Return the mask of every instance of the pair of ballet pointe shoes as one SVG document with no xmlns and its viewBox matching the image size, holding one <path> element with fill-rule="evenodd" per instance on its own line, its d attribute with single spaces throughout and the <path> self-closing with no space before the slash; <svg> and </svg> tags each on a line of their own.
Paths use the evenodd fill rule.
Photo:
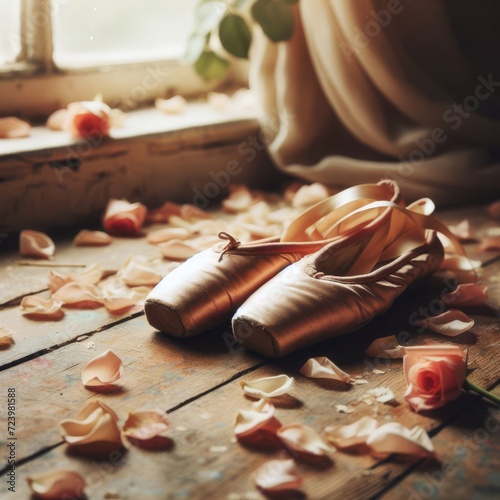
<svg viewBox="0 0 500 500">
<path fill-rule="evenodd" d="M 280 357 L 311 344 L 356 330 L 387 310 L 396 299 L 415 281 L 436 271 L 442 263 L 444 252 L 436 233 L 442 232 L 458 245 L 445 226 L 432 216 L 433 203 L 425 199 L 406 207 L 396 182 L 382 181 L 377 184 L 354 186 L 312 206 L 291 222 L 280 237 L 242 244 L 226 233 L 219 234 L 226 241 L 191 258 L 164 278 L 149 295 L 145 304 L 145 313 L 150 324 L 157 329 L 175 337 L 190 337 L 232 319 L 233 334 L 238 341 L 246 347 L 267 357 Z"/>
</svg>

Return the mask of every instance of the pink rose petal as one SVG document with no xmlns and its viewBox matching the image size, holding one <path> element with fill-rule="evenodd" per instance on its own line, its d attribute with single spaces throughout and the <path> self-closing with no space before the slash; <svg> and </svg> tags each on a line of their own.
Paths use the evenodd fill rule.
<svg viewBox="0 0 500 500">
<path fill-rule="evenodd" d="M 442 300 L 448 306 L 453 306 L 457 307 L 464 306 L 480 306 L 484 304 L 488 298 L 487 295 L 487 286 L 471 283 L 466 284 L 461 284 L 453 291 L 443 295 Z"/>
<path fill-rule="evenodd" d="M 10 329 L 4 326 L 0 326 L 0 350 L 3 349 L 8 349 L 14 342 L 13 336 L 14 332 Z"/>
<path fill-rule="evenodd" d="M 298 474 L 293 460 L 273 460 L 266 463 L 259 468 L 256 474 L 255 483 L 258 489 L 271 498 L 275 496 L 281 498 L 294 498 L 298 496 L 302 486 L 302 479 Z"/>
<path fill-rule="evenodd" d="M 86 484 L 84 479 L 79 473 L 69 470 L 60 470 L 56 471 L 50 471 L 39 474 L 28 476 L 26 478 L 30 489 L 37 498 L 47 499 L 78 498 L 82 498 Z"/>
<path fill-rule="evenodd" d="M 75 308 L 90 309 L 101 307 L 103 304 L 103 299 L 102 292 L 96 286 L 82 282 L 71 282 L 63 286 L 53 294 L 53 298 L 58 300 L 67 306 L 70 306 Z"/>
<path fill-rule="evenodd" d="M 373 433 L 379 426 L 379 422 L 375 419 L 368 416 L 364 416 L 351 424 L 345 425 L 337 425 L 326 427 L 324 432 L 327 440 L 339 449 L 344 449 L 362 445 L 365 444 L 367 437 Z"/>
<path fill-rule="evenodd" d="M 437 333 L 451 337 L 459 335 L 471 329 L 474 325 L 474 320 L 461 311 L 452 309 L 437 316 L 430 317 L 416 322 L 416 324 Z"/>
<path fill-rule="evenodd" d="M 144 411 L 130 412 L 123 428 L 124 434 L 131 443 L 139 447 L 150 449 L 166 449 L 172 446 L 172 441 L 169 437 L 165 435 L 171 428 L 171 424 L 165 412 L 159 409 Z"/>
<path fill-rule="evenodd" d="M 382 425 L 371 433 L 367 438 L 366 443 L 371 449 L 373 454 L 380 457 L 385 457 L 394 454 L 399 454 L 420 457 L 433 455 L 434 451 L 434 447 L 432 442 L 425 430 L 421 426 L 416 426 L 410 430 L 406 427 L 396 422 L 391 422 Z"/>
<path fill-rule="evenodd" d="M 82 230 L 77 234 L 73 240 L 73 244 L 76 246 L 105 246 L 111 244 L 113 240 L 113 238 L 105 232 L 99 231 Z"/>
<path fill-rule="evenodd" d="M 307 377 L 311 378 L 332 379 L 344 382 L 349 383 L 351 379 L 350 375 L 343 371 L 329 359 L 326 357 L 323 356 L 319 357 L 311 358 L 300 368 L 300 373 Z"/>
<path fill-rule="evenodd" d="M 23 315 L 30 319 L 49 320 L 60 320 L 64 315 L 64 313 L 61 309 L 63 302 L 56 297 L 53 297 L 47 300 L 41 298 L 36 296 L 27 296 L 22 299 L 20 306 Z"/>
<path fill-rule="evenodd" d="M 60 131 L 64 130 L 66 125 L 68 121 L 68 113 L 67 109 L 59 109 L 54 112 L 49 116 L 47 120 L 46 125 L 49 129 L 56 131 Z"/>
<path fill-rule="evenodd" d="M 187 102 L 185 98 L 179 95 L 178 95 L 168 99 L 163 99 L 159 98 L 155 100 L 155 108 L 167 114 L 181 114 L 185 112 L 187 104 Z"/>
<path fill-rule="evenodd" d="M 365 355 L 372 357 L 388 359 L 398 359 L 403 357 L 405 352 L 404 347 L 400 346 L 397 339 L 394 334 L 390 336 L 376 339 L 375 339 L 365 351 Z"/>
<path fill-rule="evenodd" d="M 222 203 L 222 208 L 225 212 L 234 214 L 244 212 L 248 210 L 251 206 L 254 200 L 252 195 L 248 188 L 244 185 L 230 185 L 230 194 Z"/>
<path fill-rule="evenodd" d="M 301 455 L 304 459 L 312 458 L 329 459 L 329 455 L 334 451 L 320 436 L 313 428 L 300 424 L 294 424 L 281 427 L 277 432 L 277 436 L 291 453 L 297 454 Z"/>
<path fill-rule="evenodd" d="M 43 233 L 31 230 L 23 230 L 20 234 L 19 241 L 20 255 L 26 257 L 33 257 L 46 259 L 50 259 L 55 253 L 55 245 L 50 237 Z"/>
<path fill-rule="evenodd" d="M 103 225 L 106 231 L 112 235 L 129 237 L 139 235 L 146 217 L 147 210 L 145 206 L 140 203 L 130 203 L 124 200 L 111 199 L 108 203 L 103 219 Z"/>
<path fill-rule="evenodd" d="M 15 117 L 7 117 L 5 118 L 0 118 L 0 139 L 8 139 L 21 138 L 28 137 L 31 132 L 31 128 L 30 124 L 26 122 Z"/>
<path fill-rule="evenodd" d="M 123 375 L 123 364 L 119 357 L 115 355 L 112 351 L 108 350 L 89 361 L 83 368 L 81 377 L 83 384 L 87 387 L 99 387 L 108 386 L 118 380 Z"/>
</svg>

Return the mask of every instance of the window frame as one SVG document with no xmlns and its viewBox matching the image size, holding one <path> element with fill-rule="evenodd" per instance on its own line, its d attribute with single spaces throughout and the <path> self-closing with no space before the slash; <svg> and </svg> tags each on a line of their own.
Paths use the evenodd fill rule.
<svg viewBox="0 0 500 500">
<path fill-rule="evenodd" d="M 247 84 L 246 63 L 234 64 L 223 82 L 207 82 L 197 75 L 191 66 L 184 65 L 178 60 L 156 60 L 79 68 L 59 69 L 53 60 L 52 14 L 62 0 L 21 0 L 21 51 L 16 62 L 0 69 L 0 116 L 16 115 L 31 118 L 45 116 L 71 102 L 93 99 L 99 93 L 105 102 L 114 107 L 119 107 L 127 111 L 144 105 L 159 97 L 164 97 L 180 93 L 188 98 L 216 89 L 230 88 Z M 44 99 L 40 100 L 42 94 Z"/>
</svg>

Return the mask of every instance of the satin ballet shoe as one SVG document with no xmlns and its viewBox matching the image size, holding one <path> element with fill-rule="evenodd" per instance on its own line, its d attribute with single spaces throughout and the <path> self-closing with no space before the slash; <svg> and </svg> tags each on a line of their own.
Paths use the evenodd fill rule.
<svg viewBox="0 0 500 500">
<path fill-rule="evenodd" d="M 453 239 L 453 244 L 460 250 L 460 244 L 438 220 L 425 214 L 422 204 L 416 204 L 413 211 L 394 205 L 390 208 L 391 216 L 378 224 L 377 231 L 370 231 L 364 228 L 352 235 L 338 239 L 317 252 L 286 268 L 256 291 L 236 312 L 232 321 L 233 333 L 237 341 L 249 349 L 267 357 L 277 358 L 312 344 L 357 330 L 377 316 L 388 310 L 394 301 L 415 281 L 436 271 L 443 261 L 444 251 L 436 230 Z M 375 203 L 361 210 L 367 211 L 376 210 L 391 204 Z"/>
<path fill-rule="evenodd" d="M 304 257 L 317 251 L 332 241 L 355 232 L 361 227 L 377 224 L 377 220 L 384 217 L 381 213 L 373 214 L 360 213 L 355 217 L 348 217 L 352 212 L 377 200 L 386 200 L 396 204 L 404 205 L 398 186 L 394 182 L 382 181 L 377 184 L 354 186 L 320 202 L 305 211 L 289 224 L 280 237 L 242 244 L 224 232 L 219 235 L 227 241 L 195 255 L 165 277 L 149 294 L 145 303 L 145 311 L 148 322 L 156 329 L 176 337 L 187 337 L 195 335 L 229 320 L 239 306 L 257 289 L 283 269 Z"/>
</svg>

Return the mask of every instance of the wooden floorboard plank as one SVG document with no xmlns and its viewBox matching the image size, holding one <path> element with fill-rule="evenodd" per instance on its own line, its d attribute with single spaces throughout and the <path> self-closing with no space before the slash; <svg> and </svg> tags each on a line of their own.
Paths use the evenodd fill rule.
<svg viewBox="0 0 500 500">
<path fill-rule="evenodd" d="M 304 422 L 319 430 L 332 423 L 347 423 L 364 414 L 377 414 L 381 420 L 394 419 L 411 426 L 417 423 L 434 432 L 471 402 L 465 394 L 459 401 L 431 415 L 417 415 L 409 410 L 402 397 L 406 387 L 401 370 L 401 362 L 366 359 L 363 351 L 375 337 L 401 333 L 410 342 L 420 343 L 426 340 L 459 343 L 470 350 L 470 359 L 474 369 L 470 380 L 485 387 L 491 387 L 498 381 L 500 374 L 496 356 L 500 339 L 497 310 L 478 310 L 471 313 L 477 323 L 471 332 L 454 339 L 447 339 L 428 332 L 420 333 L 411 318 L 421 313 L 420 307 L 429 309 L 448 287 L 441 280 L 435 279 L 412 288 L 384 315 L 357 332 L 301 351 L 283 360 L 261 366 L 261 358 L 239 349 L 232 352 L 229 325 L 190 341 L 179 341 L 156 334 L 141 317 L 97 333 L 83 342 L 69 344 L 53 352 L 10 368 L 0 374 L 2 393 L 15 382 L 19 395 L 19 458 L 28 457 L 59 442 L 58 421 L 75 413 L 76 409 L 93 394 L 83 388 L 80 381 L 81 369 L 85 362 L 109 347 L 124 359 L 126 367 L 122 393 L 101 395 L 124 419 L 127 411 L 143 407 L 158 407 L 172 411 L 174 450 L 164 453 L 149 453 L 130 447 L 122 467 L 67 455 L 63 444 L 18 467 L 19 494 L 26 495 L 24 480 L 27 473 L 68 465 L 93 477 L 92 498 L 104 498 L 106 491 L 116 490 L 133 498 L 167 498 L 162 492 L 169 492 L 168 498 L 224 498 L 231 493 L 255 492 L 250 473 L 268 458 L 287 456 L 283 451 L 271 455 L 244 449 L 232 441 L 232 424 L 236 410 L 250 405 L 241 394 L 238 377 L 248 369 L 252 373 L 245 378 L 286 372 L 297 376 L 298 386 L 295 395 L 299 403 L 289 400 L 277 412 L 283 423 Z M 300 464 L 307 491 L 312 498 L 367 498 L 383 491 L 399 475 L 404 475 L 414 465 L 392 461 L 380 463 L 366 456 L 353 456 L 336 453 L 334 467 L 322 471 Z M 354 386 L 347 391 L 340 391 L 338 386 L 310 381 L 297 375 L 299 367 L 313 355 L 327 355 L 344 369 L 369 381 L 367 385 Z M 376 403 L 372 408 L 362 403 L 355 407 L 355 414 L 346 416 L 335 412 L 335 404 L 349 404 L 359 399 L 368 389 L 385 385 L 392 387 L 399 404 L 393 407 Z M 500 263 L 495 263 L 479 271 L 481 280 L 490 286 L 490 297 L 499 300 L 498 276 Z M 489 259 L 491 254 L 477 253 L 477 245 L 468 246 L 472 258 Z M 484 213 L 484 227 L 491 227 L 491 222 Z M 375 375 L 373 368 L 383 369 L 385 374 Z M 5 493 L 5 482 L 1 483 L 0 494 Z M 227 446 L 226 452 L 214 447 Z M 453 212 L 460 221 L 462 214 Z"/>
<path fill-rule="evenodd" d="M 434 445 L 439 452 L 437 459 L 425 461 L 381 497 L 387 500 L 442 498 L 471 499 L 496 499 L 500 497 L 500 483 L 499 479 L 500 463 L 500 410 L 493 405 L 477 399 L 454 420 L 433 438 Z M 500 386 L 493 393 L 500 396 Z"/>
<path fill-rule="evenodd" d="M 86 362 L 109 348 L 121 358 L 124 364 L 124 375 L 120 382 L 121 390 L 102 396 L 120 412 L 143 405 L 158 406 L 165 410 L 176 407 L 193 398 L 229 380 L 237 374 L 259 365 L 263 359 L 242 349 L 230 349 L 226 341 L 226 330 L 212 331 L 188 341 L 179 341 L 158 333 L 148 325 L 143 316 L 117 326 L 89 339 L 69 345 L 52 353 L 37 358 L 0 373 L 0 386 L 6 395 L 8 386 L 16 388 L 17 396 L 17 434 L 22 437 L 18 450 L 18 459 L 20 460 L 60 441 L 57 423 L 61 418 L 69 418 L 79 406 L 89 399 L 96 396 L 96 392 L 85 389 L 81 381 L 81 371 Z M 5 456 L 4 452 L 5 436 L 0 433 L 1 467 L 5 466 Z M 7 416 L 3 411 L 0 420 L 0 428 L 7 428 Z"/>
<path fill-rule="evenodd" d="M 256 371 L 251 376 L 279 373 L 286 370 L 295 376 L 304 361 L 312 355 L 327 355 L 345 369 L 368 380 L 370 384 L 354 387 L 347 391 L 332 390 L 331 384 L 319 384 L 299 377 L 298 408 L 283 408 L 278 413 L 284 422 L 301 421 L 321 430 L 325 425 L 352 421 L 353 414 L 347 417 L 334 412 L 334 404 L 350 404 L 372 387 L 390 385 L 400 404 L 394 407 L 378 404 L 370 409 L 362 403 L 355 407 L 356 417 L 375 413 L 382 419 L 395 419 L 410 426 L 418 423 L 431 430 L 439 427 L 446 418 L 458 412 L 464 403 L 450 406 L 432 416 L 419 416 L 410 411 L 402 398 L 406 385 L 403 379 L 400 361 L 366 360 L 362 352 L 374 336 L 402 327 L 401 316 L 408 318 L 408 312 L 401 303 L 396 314 L 386 314 L 359 332 L 312 347 Z M 102 349 L 110 347 L 123 357 L 127 367 L 126 394 L 102 396 L 123 416 L 131 408 L 160 405 L 164 410 L 187 399 L 186 386 L 193 394 L 214 386 L 213 373 L 219 369 L 220 379 L 228 380 L 225 363 L 230 359 L 225 341 L 219 332 L 205 339 L 209 346 L 218 344 L 221 349 L 216 356 L 200 346 L 197 351 L 198 364 L 190 362 L 196 342 L 202 342 L 202 336 L 192 344 L 166 338 L 151 331 L 145 348 L 139 338 L 136 345 L 130 336 L 140 329 L 132 324 L 141 322 L 140 318 L 99 334 L 103 339 Z M 169 491 L 179 494 L 188 491 L 191 498 L 211 487 L 215 499 L 230 492 L 247 490 L 252 486 L 247 474 L 266 459 L 260 454 L 232 447 L 227 460 L 216 470 L 233 479 L 214 483 L 214 469 L 195 462 L 191 469 L 179 471 L 174 465 L 198 454 L 198 446 L 205 451 L 204 460 L 210 465 L 219 455 L 209 452 L 211 445 L 229 446 L 233 413 L 245 403 L 236 380 L 172 413 L 173 421 L 185 425 L 195 413 L 215 416 L 206 421 L 201 417 L 201 425 L 193 435 L 178 434 L 180 441 L 173 456 L 155 454 L 147 468 L 152 471 L 147 481 L 162 487 L 162 470 L 171 470 L 174 477 L 168 476 Z M 32 451 L 58 443 L 57 420 L 72 413 L 90 393 L 81 387 L 79 376 L 83 362 L 93 356 L 84 345 L 75 344 L 32 362 L 40 365 L 39 372 L 28 373 L 29 378 L 40 382 L 27 396 L 29 403 L 18 414 L 45 415 L 45 420 L 37 423 L 35 432 L 31 421 L 22 432 L 28 443 L 34 443 Z M 382 490 L 399 472 L 403 473 L 409 465 L 392 464 L 373 468 L 375 462 L 364 457 L 346 457 L 336 453 L 335 473 L 318 474 L 315 470 L 306 474 L 314 495 L 340 494 L 346 488 L 354 488 L 353 477 L 365 483 L 360 492 L 374 494 Z M 479 324 L 465 340 L 470 347 L 470 361 L 476 368 L 471 377 L 472 381 L 486 387 L 496 383 L 500 374 L 495 355 L 500 341 L 498 320 L 494 317 L 474 315 Z M 66 456 L 62 447 L 19 468 L 21 476 L 29 471 L 72 463 L 80 470 L 87 470 L 88 461 Z M 129 455 L 130 463 L 106 486 L 124 491 L 144 487 L 144 481 L 133 485 L 128 483 L 140 461 L 147 460 L 143 456 L 135 462 L 136 450 L 132 450 Z M 163 358 L 165 345 L 169 356 L 176 356 L 186 385 L 168 378 L 170 362 Z M 22 377 L 21 366 L 9 369 L 7 374 L 15 379 Z M 437 336 L 428 333 L 412 338 L 417 343 Z M 416 309 L 410 293 L 405 308 Z M 54 355 L 58 366 L 43 364 Z M 386 374 L 376 375 L 371 371 L 375 368 L 386 370 Z M 65 353 L 69 348 L 82 350 L 74 355 Z M 42 409 L 36 406 L 41 404 L 33 401 L 35 393 L 38 401 L 46 402 Z M 199 375 L 205 385 L 194 387 Z M 49 368 L 52 376 L 42 376 Z M 251 366 L 251 362 L 233 371 Z M 240 464 L 236 470 L 231 469 L 233 464 Z M 164 394 L 165 404 L 161 405 Z"/>
<path fill-rule="evenodd" d="M 92 498 L 103 499 L 106 491 L 113 490 L 129 495 L 145 498 L 226 498 L 231 493 L 242 493 L 253 491 L 252 472 L 269 458 L 283 458 L 288 455 L 281 450 L 271 454 L 248 450 L 233 442 L 232 423 L 237 409 L 248 407 L 250 403 L 242 395 L 239 380 L 235 380 L 171 413 L 174 428 L 172 435 L 176 445 L 172 452 L 147 453 L 130 446 L 122 467 L 112 469 L 99 484 L 93 485 Z M 284 423 L 302 422 L 320 431 L 328 424 L 347 423 L 365 414 L 376 415 L 381 421 L 396 420 L 410 427 L 419 423 L 431 432 L 470 401 L 466 394 L 457 402 L 429 415 L 419 415 L 411 411 L 402 398 L 406 385 L 403 378 L 400 361 L 391 361 L 386 373 L 382 375 L 372 374 L 363 362 L 341 363 L 342 367 L 355 376 L 361 376 L 369 381 L 366 385 L 349 386 L 349 390 L 339 390 L 339 385 L 320 383 L 296 375 L 302 359 L 298 356 L 262 367 L 242 379 L 274 375 L 284 372 L 297 377 L 297 385 L 293 399 L 284 399 L 276 415 Z M 403 472 L 410 464 L 397 461 L 376 468 L 377 461 L 369 457 L 335 453 L 333 467 L 322 471 L 306 465 L 298 466 L 305 479 L 305 488 L 311 498 L 340 498 L 345 491 L 360 492 L 361 496 L 349 496 L 349 498 L 367 498 L 382 490 L 398 471 Z M 70 467 L 89 474 L 95 469 L 97 461 L 66 455 L 66 445 L 62 445 L 34 461 L 20 467 L 18 471 L 21 485 L 26 474 L 56 467 Z M 497 347 L 499 341 L 498 332 L 486 332 L 477 346 L 470 347 L 478 355 L 473 357 L 479 365 L 471 380 L 475 382 L 498 380 L 500 369 L 491 349 L 486 352 L 481 347 L 482 343 Z M 376 403 L 370 408 L 363 403 L 356 406 L 354 415 L 344 415 L 335 412 L 335 404 L 348 404 L 361 399 L 368 389 L 389 384 L 395 394 L 398 404 L 393 406 Z M 142 396 L 131 386 L 129 401 L 104 397 L 122 418 L 130 407 L 142 406 Z M 353 349 L 357 339 L 350 338 L 351 346 L 346 345 L 347 340 L 337 339 L 338 346 Z M 331 345 L 330 352 L 322 352 L 340 363 L 338 357 L 331 354 L 335 346 Z"/>
<path fill-rule="evenodd" d="M 54 265 L 54 269 L 64 273 L 77 272 L 82 268 L 64 267 L 58 267 L 62 264 L 71 264 L 79 266 L 83 266 L 99 262 L 106 269 L 117 269 L 129 256 L 140 255 L 153 258 L 160 255 L 157 247 L 148 244 L 144 238 L 114 238 L 113 243 L 105 247 L 75 247 L 66 235 L 65 239 L 56 239 L 56 253 L 52 261 L 36 261 L 19 256 L 18 251 L 10 251 L 0 254 L 0 306 L 9 303 L 26 295 L 37 293 L 48 288 L 47 277 L 50 267 L 24 266 L 17 265 L 21 261 L 29 261 L 35 264 Z M 164 227 L 159 225 L 148 230 Z"/>
</svg>

